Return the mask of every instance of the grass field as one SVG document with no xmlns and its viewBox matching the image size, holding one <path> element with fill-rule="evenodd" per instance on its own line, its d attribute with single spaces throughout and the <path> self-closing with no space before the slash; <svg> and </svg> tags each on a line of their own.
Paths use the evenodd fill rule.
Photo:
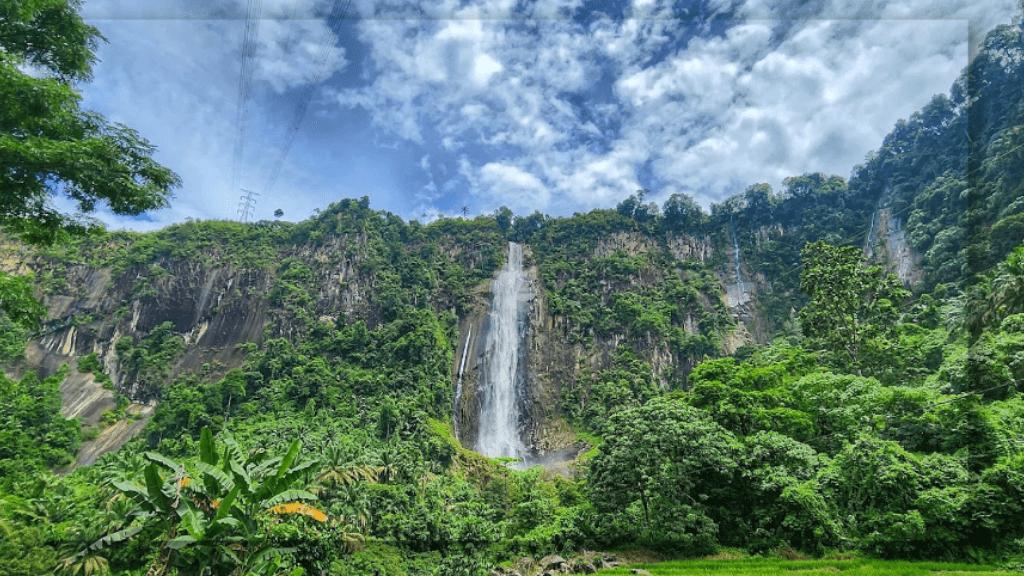
<svg viewBox="0 0 1024 576">
<path fill-rule="evenodd" d="M 887 561 L 868 559 L 844 560 L 789 560 L 773 558 L 747 558 L 732 560 L 681 560 L 647 564 L 634 564 L 599 573 L 609 575 L 628 575 L 632 569 L 645 569 L 654 576 L 822 576 L 841 573 L 845 576 L 883 575 L 888 576 L 929 576 L 935 574 L 963 574 L 968 573 L 972 576 L 981 576 L 985 574 L 1001 574 L 1005 576 L 1008 572 L 997 572 L 995 567 L 975 564 L 957 564 L 934 562 L 919 562 Z"/>
</svg>

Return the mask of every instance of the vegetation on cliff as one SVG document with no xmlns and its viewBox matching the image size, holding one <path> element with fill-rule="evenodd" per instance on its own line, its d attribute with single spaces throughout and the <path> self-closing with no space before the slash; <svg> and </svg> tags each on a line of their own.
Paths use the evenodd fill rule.
<svg viewBox="0 0 1024 576">
<path fill-rule="evenodd" d="M 16 377 L 0 377 L 0 574 L 478 574 L 516 556 L 644 546 L 672 555 L 704 555 L 723 545 L 759 554 L 795 549 L 811 555 L 846 549 L 884 558 L 986 561 L 1018 569 L 1024 561 L 1024 269 L 1019 223 L 1024 33 L 1001 26 L 950 92 L 898 126 L 849 181 L 814 173 L 792 177 L 779 193 L 757 184 L 706 213 L 681 194 L 659 207 L 638 191 L 613 209 L 561 218 L 497 214 L 422 224 L 370 209 L 368 199 L 338 201 L 302 224 L 188 222 L 148 234 L 95 232 L 36 249 L 5 235 L 4 250 L 27 276 L 0 276 L 0 358 Z M 566 342 L 601 361 L 560 386 L 561 398 L 549 411 L 600 442 L 573 478 L 551 477 L 539 468 L 519 472 L 462 448 L 450 428 L 459 319 L 481 305 L 482 288 L 500 266 L 509 239 L 530 245 L 548 310 Z M 29 338 L 35 347 L 56 349 L 133 401 L 159 401 L 142 435 L 94 464 L 60 476 L 83 440 L 80 423 L 60 416 L 60 386 L 70 368 L 36 371 L 24 355 Z M 922 281 L 908 288 L 863 254 L 876 216 L 887 210 L 890 218 L 905 218 L 908 243 L 922 252 Z M 763 318 L 763 343 L 725 347 L 745 315 Z M 60 314 L 32 333 L 41 311 L 32 295 Z M 738 298 L 725 297 L 743 278 L 752 286 Z"/>
</svg>

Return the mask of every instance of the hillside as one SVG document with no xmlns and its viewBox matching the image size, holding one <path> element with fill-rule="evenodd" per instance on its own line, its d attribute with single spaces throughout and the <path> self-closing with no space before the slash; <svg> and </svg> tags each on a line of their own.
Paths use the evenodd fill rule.
<svg viewBox="0 0 1024 576">
<path fill-rule="evenodd" d="M 559 218 L 509 212 L 422 224 L 371 208 L 368 198 L 337 201 L 303 223 L 191 221 L 149 233 L 95 231 L 42 247 L 26 244 L 10 229 L 0 241 L 0 279 L 22 278 L 47 311 L 38 334 L 3 316 L 0 439 L 0 575 L 53 573 L 174 574 L 477 574 L 517 557 L 641 546 L 673 556 L 706 556 L 722 545 L 767 554 L 790 548 L 812 555 L 839 550 L 887 558 L 986 561 L 1018 569 L 1024 560 L 1024 403 L 1020 394 L 1024 364 L 1024 34 L 1019 27 L 997 27 L 953 88 L 897 127 L 850 177 L 805 174 L 788 178 L 780 191 L 760 183 L 706 211 L 679 194 L 659 207 L 640 190 L 612 209 Z M 509 270 L 510 242 L 522 248 L 517 324 L 516 422 L 524 463 L 558 462 L 518 471 L 478 454 L 482 405 L 493 394 L 489 368 L 497 275 Z M 579 571 L 596 557 L 580 554 Z"/>
</svg>

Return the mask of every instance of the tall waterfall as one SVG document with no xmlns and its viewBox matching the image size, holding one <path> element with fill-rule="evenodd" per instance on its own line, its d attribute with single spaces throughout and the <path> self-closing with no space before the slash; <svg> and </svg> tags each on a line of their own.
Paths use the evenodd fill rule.
<svg viewBox="0 0 1024 576">
<path fill-rule="evenodd" d="M 519 390 L 524 385 L 520 363 L 533 293 L 522 271 L 522 246 L 510 242 L 508 257 L 505 265 L 491 284 L 492 304 L 490 315 L 490 325 L 486 338 L 483 380 L 480 387 L 480 424 L 477 451 L 489 457 L 526 457 L 526 450 L 519 433 Z"/>
<path fill-rule="evenodd" d="M 472 339 L 472 328 L 470 327 L 465 343 L 459 367 L 458 372 L 453 409 L 453 421 L 455 438 L 459 438 L 459 425 L 460 423 L 459 408 L 461 404 L 462 388 L 463 376 L 470 343 Z"/>
<path fill-rule="evenodd" d="M 734 262 L 736 274 L 736 283 L 726 285 L 726 296 L 729 307 L 737 307 L 744 304 L 750 300 L 750 296 L 747 291 L 743 277 L 742 270 L 741 253 L 738 241 L 735 224 L 730 218 L 730 232 L 732 239 L 734 251 Z"/>
<path fill-rule="evenodd" d="M 741 292 L 744 288 L 744 284 L 741 267 L 741 254 L 739 246 L 734 222 L 730 220 L 731 233 L 734 247 L 734 259 L 736 271 L 737 283 Z"/>
</svg>

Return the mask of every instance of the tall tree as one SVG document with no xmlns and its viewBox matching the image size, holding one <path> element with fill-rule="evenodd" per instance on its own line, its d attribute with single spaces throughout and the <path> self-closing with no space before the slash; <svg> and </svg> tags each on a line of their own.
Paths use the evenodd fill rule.
<svg viewBox="0 0 1024 576">
<path fill-rule="evenodd" d="M 78 108 L 81 98 L 74 83 L 90 80 L 97 46 L 103 37 L 79 17 L 80 0 L 6 0 L 0 4 L 0 99 L 4 104 L 0 109 L 0 224 L 32 242 L 52 242 L 61 230 L 82 230 L 88 221 L 81 217 L 60 212 L 52 205 L 52 197 L 64 196 L 74 201 L 82 214 L 89 214 L 104 202 L 117 214 L 134 215 L 167 205 L 171 189 L 181 184 L 178 176 L 152 159 L 155 148 L 130 127 L 108 121 L 98 114 Z"/>
<path fill-rule="evenodd" d="M 1018 246 L 1008 256 L 986 275 L 982 276 L 956 300 L 951 324 L 967 333 L 970 343 L 976 342 L 986 328 L 997 327 L 1006 317 L 1024 310 L 1024 246 Z"/>
<path fill-rule="evenodd" d="M 706 215 L 693 198 L 685 194 L 676 193 L 671 195 L 663 206 L 665 222 L 669 229 L 675 231 L 693 233 L 697 233 L 706 220 Z"/>
<path fill-rule="evenodd" d="M 0 117 L 0 226 L 33 243 L 51 243 L 64 231 L 82 232 L 90 222 L 85 216 L 104 203 L 116 214 L 136 215 L 167 204 L 171 189 L 181 184 L 178 176 L 151 158 L 155 148 L 133 130 L 121 124 L 107 122 L 101 115 L 78 108 L 81 98 L 74 83 L 90 80 L 98 42 L 104 39 L 95 28 L 85 24 L 79 15 L 80 0 L 4 0 L 0 5 Z M 42 308 L 30 297 L 25 280 L 0 272 L 0 323 L 10 321 L 24 328 L 34 327 L 43 315 Z M 64 214 L 54 207 L 52 198 L 64 196 L 76 202 L 79 215 Z"/>
<path fill-rule="evenodd" d="M 635 537 L 647 544 L 698 553 L 713 547 L 715 527 L 708 515 L 708 497 L 731 478 L 741 447 L 732 434 L 708 418 L 704 412 L 667 398 L 657 398 L 642 406 L 623 411 L 611 417 L 600 451 L 589 463 L 587 479 L 592 499 L 600 512 L 609 515 L 608 520 L 619 525 L 624 535 L 631 531 Z"/>
<path fill-rule="evenodd" d="M 909 295 L 897 278 L 880 266 L 868 266 L 863 263 L 861 249 L 852 246 L 840 247 L 818 241 L 806 245 L 802 252 L 804 268 L 801 274 L 801 289 L 812 298 L 799 315 L 801 328 L 812 344 L 829 353 L 841 367 L 851 369 L 861 375 L 866 348 L 870 343 L 877 343 L 892 335 L 892 330 L 898 318 L 899 304 Z"/>
</svg>

